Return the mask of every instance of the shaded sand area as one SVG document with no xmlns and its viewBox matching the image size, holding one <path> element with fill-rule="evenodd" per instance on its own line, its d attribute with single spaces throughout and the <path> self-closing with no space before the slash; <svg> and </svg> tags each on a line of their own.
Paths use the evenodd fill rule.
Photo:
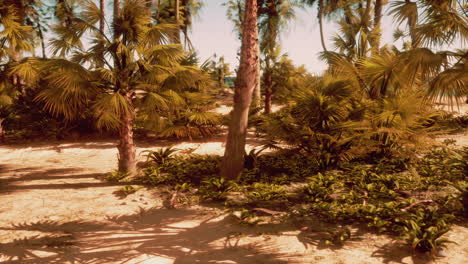
<svg viewBox="0 0 468 264">
<path fill-rule="evenodd" d="M 171 210 L 162 208 L 162 193 L 156 189 L 149 190 L 143 189 L 123 199 L 117 197 L 112 193 L 127 183 L 112 184 L 102 181 L 103 175 L 115 168 L 117 156 L 115 142 L 103 141 L 29 145 L 25 146 L 1 146 L 0 152 L 0 263 L 143 263 L 147 264 L 210 263 L 335 263 L 354 264 L 401 263 L 431 263 L 427 256 L 414 253 L 405 245 L 386 236 L 369 233 L 362 227 L 353 227 L 354 237 L 342 248 L 327 246 L 324 242 L 327 226 L 304 219 L 292 219 L 288 223 L 268 224 L 251 227 L 240 225 L 237 220 L 222 209 L 207 205 L 182 208 Z M 467 227 L 456 226 L 447 236 L 459 244 L 450 244 L 445 256 L 435 263 L 459 264 L 466 263 L 468 248 L 466 241 L 468 234 Z M 222 137 L 205 142 L 194 142 L 178 143 L 176 147 L 198 153 L 223 154 Z M 138 148 L 138 153 L 145 149 L 171 145 L 167 142 L 161 145 L 141 144 Z M 249 141 L 251 147 L 258 143 L 252 137 Z"/>
</svg>

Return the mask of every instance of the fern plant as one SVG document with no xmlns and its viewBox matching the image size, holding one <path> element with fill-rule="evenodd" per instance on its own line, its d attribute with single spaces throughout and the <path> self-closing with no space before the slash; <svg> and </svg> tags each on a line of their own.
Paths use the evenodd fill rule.
<svg viewBox="0 0 468 264">
<path fill-rule="evenodd" d="M 167 147 L 169 148 L 161 148 L 155 151 L 149 150 L 143 151 L 142 154 L 146 152 L 146 158 L 147 162 L 151 161 L 155 163 L 159 166 L 163 165 L 164 164 L 169 160 L 172 158 L 170 157 L 180 150 L 172 147 Z"/>
<path fill-rule="evenodd" d="M 436 253 L 437 250 L 446 247 L 446 244 L 455 242 L 441 237 L 450 230 L 449 220 L 450 222 L 454 216 L 446 214 L 441 214 L 439 210 L 430 208 L 419 208 L 414 212 L 412 212 L 402 217 L 402 220 L 398 220 L 403 225 L 402 230 L 403 237 L 408 244 L 413 248 L 420 251 Z"/>
</svg>

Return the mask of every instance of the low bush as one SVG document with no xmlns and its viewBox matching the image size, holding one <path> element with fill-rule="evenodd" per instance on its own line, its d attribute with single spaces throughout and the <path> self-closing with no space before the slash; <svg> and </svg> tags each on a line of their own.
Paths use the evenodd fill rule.
<svg viewBox="0 0 468 264">
<path fill-rule="evenodd" d="M 106 181 L 113 182 L 118 182 L 129 176 L 129 174 L 128 173 L 124 173 L 119 171 L 113 171 L 115 172 L 111 172 L 105 175 L 104 178 Z"/>
<path fill-rule="evenodd" d="M 206 200 L 206 199 L 210 199 L 214 201 L 222 201 L 226 200 L 226 199 L 228 192 L 232 190 L 235 186 L 235 184 L 231 181 L 229 181 L 223 178 L 211 178 L 211 179 L 204 181 L 200 189 L 199 193 L 200 193 L 202 198 Z"/>
</svg>

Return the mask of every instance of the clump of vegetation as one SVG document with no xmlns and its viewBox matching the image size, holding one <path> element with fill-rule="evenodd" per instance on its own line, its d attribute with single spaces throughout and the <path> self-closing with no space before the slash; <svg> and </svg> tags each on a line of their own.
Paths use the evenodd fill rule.
<svg viewBox="0 0 468 264">
<path fill-rule="evenodd" d="M 161 148 L 155 151 L 149 150 L 143 151 L 142 154 L 147 153 L 145 155 L 148 163 L 148 161 L 154 162 L 158 166 L 165 164 L 165 162 L 169 160 L 178 150 L 178 149 L 170 147 L 166 148 Z"/>
<path fill-rule="evenodd" d="M 131 185 L 125 185 L 114 192 L 115 195 L 121 198 L 125 198 L 125 197 L 138 191 L 139 190 Z"/>
<path fill-rule="evenodd" d="M 157 152 L 150 152 L 151 158 L 157 160 L 156 164 L 152 164 L 142 170 L 142 174 L 139 178 L 142 183 L 152 185 L 154 186 L 162 184 L 171 185 L 190 183 L 198 185 L 205 180 L 217 177 L 219 174 L 219 168 L 221 157 L 213 155 L 206 155 L 172 156 L 174 149 L 163 149 Z"/>
<path fill-rule="evenodd" d="M 129 175 L 130 174 L 118 171 L 113 171 L 115 172 L 111 172 L 105 175 L 104 178 L 106 181 L 113 182 L 118 182 L 128 177 Z"/>
<path fill-rule="evenodd" d="M 278 185 L 273 184 L 261 183 L 255 183 L 251 186 L 246 188 L 246 195 L 249 200 L 254 203 L 268 201 L 285 199 L 286 191 L 284 188 Z"/>
<path fill-rule="evenodd" d="M 326 239 L 325 240 L 325 244 L 329 245 L 342 246 L 345 242 L 351 238 L 351 230 L 347 227 L 341 227 L 336 230 L 332 231 L 328 231 L 328 235 Z"/>
<path fill-rule="evenodd" d="M 413 248 L 423 252 L 430 252 L 434 253 L 438 250 L 445 247 L 447 243 L 453 243 L 452 241 L 441 237 L 450 230 L 450 226 L 449 222 L 453 220 L 453 215 L 443 213 L 439 210 L 432 208 L 418 208 L 418 209 L 401 217 L 396 219 L 397 223 L 402 223 L 402 228 L 401 233 L 406 242 Z"/>
<path fill-rule="evenodd" d="M 200 194 L 203 199 L 210 199 L 214 201 L 225 201 L 229 191 L 233 190 L 235 188 L 235 184 L 231 181 L 229 181 L 223 178 L 211 178 L 211 179 L 204 181 L 199 191 Z"/>
</svg>

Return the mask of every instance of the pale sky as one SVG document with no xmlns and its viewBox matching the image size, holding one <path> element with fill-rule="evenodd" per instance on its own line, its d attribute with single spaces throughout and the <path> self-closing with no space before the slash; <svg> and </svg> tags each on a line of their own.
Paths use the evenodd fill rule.
<svg viewBox="0 0 468 264">
<path fill-rule="evenodd" d="M 198 50 L 200 57 L 204 60 L 215 53 L 219 56 L 225 56 L 226 61 L 230 63 L 232 69 L 237 63 L 236 54 L 240 46 L 239 42 L 234 31 L 234 24 L 226 18 L 226 8 L 222 5 L 226 0 L 204 0 L 204 6 L 199 15 L 194 21 L 191 35 L 191 39 L 196 50 Z M 283 53 L 287 53 L 296 65 L 305 65 L 307 69 L 313 72 L 320 72 L 325 69 L 326 64 L 318 59 L 318 53 L 322 51 L 322 47 L 320 42 L 319 27 L 315 8 L 308 8 L 304 10 L 296 10 L 297 20 L 291 23 L 288 30 L 282 34 L 281 44 L 283 49 Z M 391 17 L 384 16 L 383 21 L 383 40 L 381 44 L 393 42 L 392 35 L 396 26 L 392 24 Z M 331 21 L 327 21 L 324 30 L 328 50 L 332 49 L 332 44 L 329 39 L 337 32 L 337 27 Z M 390 30 L 384 30 L 389 28 L 393 28 Z"/>
</svg>

